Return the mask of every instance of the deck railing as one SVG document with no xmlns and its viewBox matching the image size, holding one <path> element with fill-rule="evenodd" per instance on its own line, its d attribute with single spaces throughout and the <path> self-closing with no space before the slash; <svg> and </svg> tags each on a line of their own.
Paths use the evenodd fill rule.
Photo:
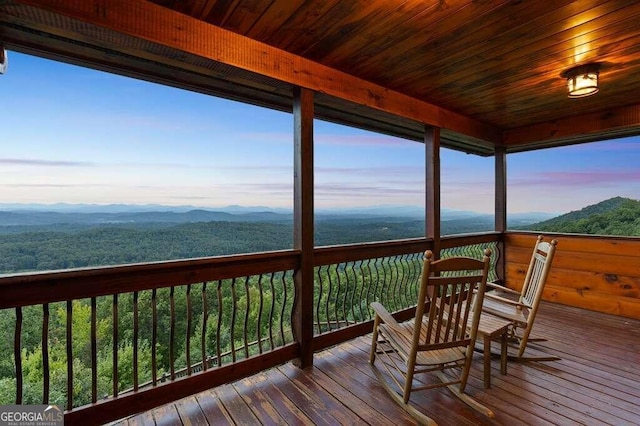
<svg viewBox="0 0 640 426">
<path fill-rule="evenodd" d="M 314 292 L 313 304 L 293 309 L 299 301 L 295 279 L 302 261 L 299 250 L 45 273 L 22 274 L 0 278 L 0 324 L 5 331 L 0 339 L 0 395 L 2 404 L 23 403 L 52 403 L 64 407 L 66 424 L 105 423 L 247 376 L 301 356 L 301 346 L 293 332 L 294 312 L 313 312 L 311 348 L 316 351 L 370 332 L 372 320 L 369 303 L 375 299 L 390 307 L 399 318 L 412 315 L 411 300 L 419 275 L 423 250 L 434 248 L 432 240 L 412 240 L 318 248 L 313 251 L 314 273 Z M 544 299 L 639 318 L 637 256 L 640 241 L 636 238 L 553 235 L 560 243 Z M 535 233 L 511 232 L 446 237 L 439 240 L 440 256 L 465 255 L 479 257 L 487 246 L 493 250 L 491 279 L 502 279 L 515 288 L 525 271 Z M 496 264 L 506 261 L 505 277 L 498 277 Z"/>
<path fill-rule="evenodd" d="M 424 249 L 411 253 L 393 254 L 385 256 L 367 257 L 336 263 L 317 266 L 316 271 L 314 306 L 314 331 L 316 335 L 373 319 L 369 304 L 373 301 L 380 302 L 393 312 L 398 312 L 414 306 L 421 272 Z M 494 253 L 490 279 L 495 281 L 496 275 L 495 269 L 497 246 L 497 241 L 474 243 L 448 248 L 441 251 L 440 257 L 461 256 L 482 257 L 485 248 L 490 248 Z"/>
<path fill-rule="evenodd" d="M 3 342 L 4 368 L 14 368 L 16 380 L 0 384 L 4 390 L 15 388 L 15 399 L 4 403 L 57 404 L 65 408 L 65 423 L 107 422 L 252 374 L 298 357 L 300 353 L 292 329 L 296 288 L 294 277 L 301 261 L 299 251 L 278 252 L 45 273 L 24 274 L 0 278 L 0 307 L 5 329 L 12 329 L 13 340 Z M 314 335 L 312 346 L 315 350 L 370 332 L 372 317 L 368 304 L 374 300 L 386 303 L 400 316 L 410 312 L 421 268 L 422 252 L 433 245 L 428 239 L 319 248 L 314 251 L 315 271 L 313 306 L 301 308 L 314 310 Z M 448 239 L 441 255 L 456 254 L 479 255 L 486 246 L 497 248 L 499 233 Z"/>
</svg>

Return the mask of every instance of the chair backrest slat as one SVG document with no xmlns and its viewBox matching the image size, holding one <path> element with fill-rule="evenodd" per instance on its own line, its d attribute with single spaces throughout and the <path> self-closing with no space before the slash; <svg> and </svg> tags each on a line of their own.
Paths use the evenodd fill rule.
<svg viewBox="0 0 640 426">
<path fill-rule="evenodd" d="M 489 265 L 490 250 L 486 250 L 482 260 L 465 257 L 455 257 L 432 261 L 432 254 L 429 250 L 425 254 L 423 272 L 414 323 L 424 325 L 414 328 L 414 346 L 420 345 L 421 350 L 431 347 L 448 347 L 462 345 L 468 345 L 470 339 L 475 340 L 475 336 L 485 289 Z M 472 332 L 467 332 L 470 324 Z M 426 305 L 428 310 L 424 312 Z"/>
<path fill-rule="evenodd" d="M 556 244 L 555 240 L 551 243 L 542 240 L 543 236 L 539 236 L 536 243 L 525 279 L 519 302 L 531 308 L 536 305 L 541 297 L 545 281 L 550 270 L 551 263 L 554 253 Z"/>
</svg>

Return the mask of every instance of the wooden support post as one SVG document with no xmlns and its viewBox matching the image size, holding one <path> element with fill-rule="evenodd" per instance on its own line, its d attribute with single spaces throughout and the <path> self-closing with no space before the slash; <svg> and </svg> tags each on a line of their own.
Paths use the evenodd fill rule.
<svg viewBox="0 0 640 426">
<path fill-rule="evenodd" d="M 426 172 L 426 238 L 433 238 L 433 250 L 436 260 L 440 257 L 441 222 L 440 187 L 440 128 L 428 126 L 426 126 L 424 139 L 426 158 L 425 166 Z"/>
<path fill-rule="evenodd" d="M 302 88 L 295 88 L 294 93 L 293 113 L 294 117 L 294 248 L 301 251 L 301 263 L 295 274 L 294 279 L 296 291 L 293 324 L 294 333 L 300 349 L 300 357 L 293 362 L 297 367 L 306 368 L 313 365 L 313 350 L 312 346 L 313 332 L 313 303 L 314 281 L 313 271 L 314 227 L 313 136 L 314 104 L 314 96 L 312 91 Z"/>
<path fill-rule="evenodd" d="M 504 285 L 504 281 L 506 276 L 505 265 L 505 253 L 504 234 L 507 229 L 507 201 L 506 150 L 505 146 L 496 146 L 495 151 L 495 231 L 502 233 L 498 244 L 499 256 L 497 257 L 496 270 L 499 282 Z"/>
</svg>

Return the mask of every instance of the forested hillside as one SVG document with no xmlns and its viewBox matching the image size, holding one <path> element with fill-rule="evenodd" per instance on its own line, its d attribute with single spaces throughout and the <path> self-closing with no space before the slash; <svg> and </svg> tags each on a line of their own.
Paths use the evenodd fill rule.
<svg viewBox="0 0 640 426">
<path fill-rule="evenodd" d="M 523 228 L 536 231 L 570 233 L 627 236 L 640 236 L 640 201 L 627 198 L 615 197 L 567 214 Z"/>
<path fill-rule="evenodd" d="M 162 227 L 140 228 L 112 225 L 93 228 L 73 227 L 67 226 L 65 231 L 44 231 L 16 233 L 0 236 L 0 273 L 36 270 L 47 270 L 156 261 L 286 249 L 291 248 L 292 234 L 291 226 L 271 223 L 213 222 L 201 222 L 178 225 L 166 224 Z"/>
<path fill-rule="evenodd" d="M 201 212 L 168 215 L 164 212 L 132 213 L 117 215 L 78 214 L 62 215 L 55 213 L 50 217 L 42 212 L 24 215 L 6 214 L 14 225 L 0 224 L 0 274 L 17 272 L 53 270 L 191 258 L 290 249 L 293 243 L 293 227 L 290 214 L 259 213 L 260 221 L 252 220 L 259 215 L 239 215 L 232 220 L 192 221 L 196 218 L 210 218 L 214 216 Z M 317 246 L 333 245 L 412 238 L 424 236 L 424 221 L 408 217 L 342 215 L 338 216 L 321 216 L 316 219 L 315 240 Z M 442 221 L 443 234 L 449 234 L 486 231 L 493 229 L 493 217 L 488 215 L 475 216 Z M 172 219 L 167 222 L 160 222 L 162 217 Z M 114 222 L 105 223 L 106 218 Z"/>
<path fill-rule="evenodd" d="M 115 224 L 94 226 L 69 224 L 29 227 L 0 227 L 0 273 L 52 270 L 94 266 L 135 263 L 289 249 L 293 246 L 293 228 L 291 223 L 210 221 L 180 224 L 165 223 Z M 374 219 L 347 219 L 339 221 L 318 222 L 316 229 L 316 245 L 346 244 L 367 241 L 378 241 L 418 237 L 424 234 L 424 224 L 413 220 L 395 221 L 378 218 Z"/>
</svg>

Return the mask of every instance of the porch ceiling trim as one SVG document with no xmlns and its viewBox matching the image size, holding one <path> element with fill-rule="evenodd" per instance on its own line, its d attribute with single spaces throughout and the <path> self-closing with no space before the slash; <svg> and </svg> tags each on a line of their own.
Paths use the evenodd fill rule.
<svg viewBox="0 0 640 426">
<path fill-rule="evenodd" d="M 503 135 L 504 142 L 507 147 L 508 152 L 514 152 L 535 149 L 553 142 L 553 145 L 563 145 L 627 136 L 640 135 L 640 104 L 616 108 L 612 108 L 606 111 L 588 114 L 505 131 Z"/>
</svg>

